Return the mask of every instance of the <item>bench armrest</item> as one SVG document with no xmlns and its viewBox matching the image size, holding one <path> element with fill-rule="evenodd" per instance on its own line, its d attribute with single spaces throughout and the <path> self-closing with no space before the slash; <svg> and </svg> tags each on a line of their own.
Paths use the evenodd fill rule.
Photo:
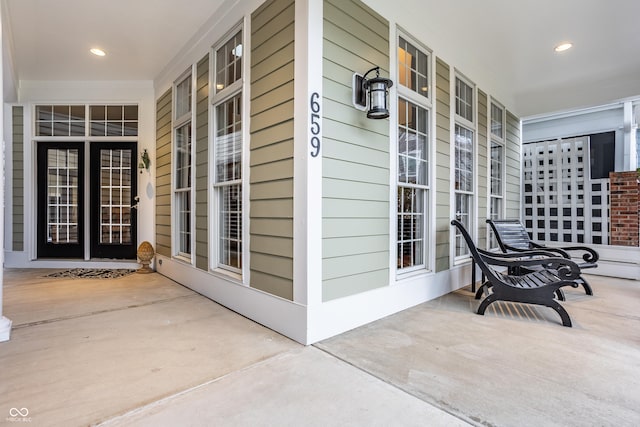
<svg viewBox="0 0 640 427">
<path fill-rule="evenodd" d="M 556 248 L 566 252 L 574 251 L 578 251 L 585 252 L 582 257 L 585 262 L 592 263 L 596 263 L 599 258 L 598 252 L 591 248 L 584 246 L 563 246 L 559 248 Z M 545 247 L 544 251 L 545 250 L 549 250 L 549 247 Z"/>
<path fill-rule="evenodd" d="M 511 258 L 482 254 L 480 255 L 486 264 L 495 265 L 512 268 L 538 266 L 546 269 L 553 270 L 557 276 L 563 280 L 574 280 L 580 278 L 580 267 L 572 260 L 560 257 L 547 257 L 545 256 L 539 257 Z"/>
<path fill-rule="evenodd" d="M 536 244 L 532 242 L 532 246 L 537 249 L 538 249 L 554 253 L 554 256 L 560 256 L 567 259 L 571 258 L 569 254 L 563 248 L 549 247 Z M 506 249 L 513 252 L 526 252 L 532 249 L 526 249 L 518 248 L 507 245 L 505 245 Z"/>
<path fill-rule="evenodd" d="M 480 254 L 489 256 L 497 258 L 504 258 L 509 259 L 513 258 L 518 259 L 524 259 L 528 257 L 558 257 L 558 254 L 551 251 L 543 250 L 521 250 L 517 252 L 512 252 L 506 253 L 489 251 L 478 249 L 478 251 Z"/>
</svg>

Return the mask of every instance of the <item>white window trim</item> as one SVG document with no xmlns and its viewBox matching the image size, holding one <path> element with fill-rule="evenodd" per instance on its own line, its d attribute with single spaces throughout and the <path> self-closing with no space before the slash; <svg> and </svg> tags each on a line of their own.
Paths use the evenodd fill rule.
<svg viewBox="0 0 640 427">
<path fill-rule="evenodd" d="M 466 194 L 471 195 L 471 205 L 469 213 L 469 226 L 468 231 L 474 241 L 477 239 L 477 213 L 478 163 L 478 154 L 477 150 L 478 138 L 477 128 L 478 106 L 477 98 L 478 94 L 477 86 L 456 69 L 452 68 L 450 72 L 450 98 L 451 102 L 450 109 L 450 180 L 451 184 L 450 197 L 450 205 L 452 213 L 452 219 L 457 219 L 455 211 L 456 201 L 456 194 Z M 473 179 L 472 187 L 472 191 L 455 191 L 455 126 L 459 125 L 473 131 L 473 152 L 472 157 L 473 171 L 472 175 Z M 473 109 L 472 118 L 472 122 L 456 114 L 456 79 L 460 79 L 472 88 L 472 105 Z M 467 254 L 460 256 L 456 256 L 456 229 L 452 226 L 450 229 L 449 247 L 450 251 L 450 266 L 454 266 L 467 263 L 471 261 L 471 255 Z"/>
<path fill-rule="evenodd" d="M 435 164 L 435 110 L 433 104 L 435 57 L 433 51 L 398 27 L 395 38 L 394 54 L 390 56 L 397 81 L 395 97 L 396 103 L 396 110 L 390 120 L 393 129 L 390 135 L 394 142 L 391 148 L 392 163 L 391 172 L 392 203 L 390 203 L 392 215 L 391 225 L 392 231 L 391 266 L 390 271 L 395 272 L 395 280 L 401 280 L 423 274 L 433 274 L 435 264 L 435 242 L 434 238 L 435 216 Z M 427 176 L 427 185 L 421 185 L 403 184 L 404 187 L 418 188 L 426 191 L 423 203 L 424 214 L 422 223 L 423 229 L 423 264 L 405 268 L 397 268 L 398 255 L 397 250 L 398 245 L 397 234 L 397 219 L 398 213 L 397 202 L 399 182 L 397 177 L 398 171 L 398 152 L 397 148 L 398 132 L 398 122 L 397 107 L 400 97 L 427 110 L 428 119 Z M 400 36 L 427 55 L 428 59 L 427 84 L 429 88 L 427 97 L 400 84 L 398 76 L 398 58 L 397 54 Z"/>
<path fill-rule="evenodd" d="M 194 164 L 195 154 L 195 140 L 194 136 L 196 79 L 194 77 L 196 74 L 196 65 L 194 63 L 172 83 L 172 140 L 171 197 L 172 204 L 171 213 L 171 226 L 172 256 L 176 259 L 190 264 L 195 265 L 195 256 L 194 252 L 195 244 L 195 193 L 194 189 L 195 183 L 195 169 Z M 177 154 L 175 149 L 176 139 L 176 130 L 190 122 L 191 124 L 191 157 L 190 174 L 191 186 L 188 191 L 190 192 L 190 243 L 189 254 L 183 253 L 178 250 L 179 246 L 179 220 L 177 211 L 176 193 L 179 192 L 176 187 L 176 181 L 175 166 L 177 163 Z M 191 101 L 190 112 L 180 117 L 176 117 L 177 86 L 190 76 L 191 78 Z"/>
<path fill-rule="evenodd" d="M 248 146 L 250 137 L 249 129 L 250 109 L 250 98 L 246 82 L 250 81 L 250 61 L 242 60 L 242 74 L 241 78 L 219 92 L 215 92 L 216 78 L 216 51 L 230 40 L 237 32 L 242 31 L 242 38 L 243 52 L 250 52 L 250 39 L 247 35 L 250 31 L 250 20 L 245 18 L 226 33 L 210 48 L 209 57 L 209 100 L 208 104 L 209 130 L 209 180 L 208 185 L 209 207 L 209 271 L 231 279 L 245 286 L 249 286 L 250 281 L 249 220 L 249 189 L 250 163 Z M 217 128 L 216 123 L 216 107 L 239 94 L 241 95 L 242 111 L 242 123 L 241 127 L 242 141 L 242 179 L 237 181 L 241 184 L 242 200 L 242 212 L 241 216 L 242 226 L 242 248 L 241 252 L 242 266 L 240 270 L 219 265 L 219 215 L 218 186 L 215 182 L 215 148 Z M 229 181 L 226 185 L 233 184 Z"/>
</svg>

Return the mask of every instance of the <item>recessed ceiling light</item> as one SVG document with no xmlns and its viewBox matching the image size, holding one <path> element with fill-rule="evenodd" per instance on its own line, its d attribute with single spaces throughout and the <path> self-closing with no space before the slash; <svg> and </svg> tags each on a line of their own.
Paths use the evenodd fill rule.
<svg viewBox="0 0 640 427">
<path fill-rule="evenodd" d="M 556 46 L 554 50 L 557 52 L 561 52 L 565 51 L 569 49 L 573 46 L 572 43 L 570 43 L 566 42 L 568 43 L 563 43 L 557 46 Z"/>
<path fill-rule="evenodd" d="M 93 48 L 89 50 L 91 53 L 97 56 L 101 56 L 102 57 L 106 55 L 106 53 L 104 50 L 97 48 Z"/>
</svg>

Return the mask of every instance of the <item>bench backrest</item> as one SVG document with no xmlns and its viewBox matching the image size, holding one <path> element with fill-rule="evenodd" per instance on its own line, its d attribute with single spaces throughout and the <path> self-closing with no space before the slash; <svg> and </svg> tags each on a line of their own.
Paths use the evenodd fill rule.
<svg viewBox="0 0 640 427">
<path fill-rule="evenodd" d="M 510 246 L 519 249 L 523 249 L 527 250 L 532 249 L 531 241 L 528 233 L 525 228 L 519 220 L 503 219 L 505 220 L 487 220 L 494 232 L 494 234 L 502 251 L 506 253 L 507 251 L 506 246 Z"/>
<path fill-rule="evenodd" d="M 457 227 L 460 232 L 465 240 L 468 247 L 471 255 L 474 260 L 483 272 L 491 281 L 493 284 L 497 281 L 503 281 L 500 279 L 501 275 L 495 269 L 485 262 L 482 256 L 477 249 L 467 230 L 461 222 L 457 220 L 452 220 L 450 225 Z"/>
</svg>

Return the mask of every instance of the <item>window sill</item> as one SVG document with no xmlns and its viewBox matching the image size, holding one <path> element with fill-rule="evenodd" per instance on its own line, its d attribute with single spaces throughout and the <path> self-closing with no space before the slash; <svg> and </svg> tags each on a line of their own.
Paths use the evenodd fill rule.
<svg viewBox="0 0 640 427">
<path fill-rule="evenodd" d="M 422 269 L 417 269 L 409 271 L 396 270 L 396 283 L 404 281 L 410 279 L 412 279 L 418 276 L 427 276 L 435 274 L 432 270 L 424 268 L 420 268 Z"/>
<path fill-rule="evenodd" d="M 231 280 L 242 286 L 248 286 L 248 284 L 243 283 L 243 278 L 241 273 L 234 272 L 221 268 L 212 268 L 210 271 L 211 273 L 228 280 Z"/>
</svg>

